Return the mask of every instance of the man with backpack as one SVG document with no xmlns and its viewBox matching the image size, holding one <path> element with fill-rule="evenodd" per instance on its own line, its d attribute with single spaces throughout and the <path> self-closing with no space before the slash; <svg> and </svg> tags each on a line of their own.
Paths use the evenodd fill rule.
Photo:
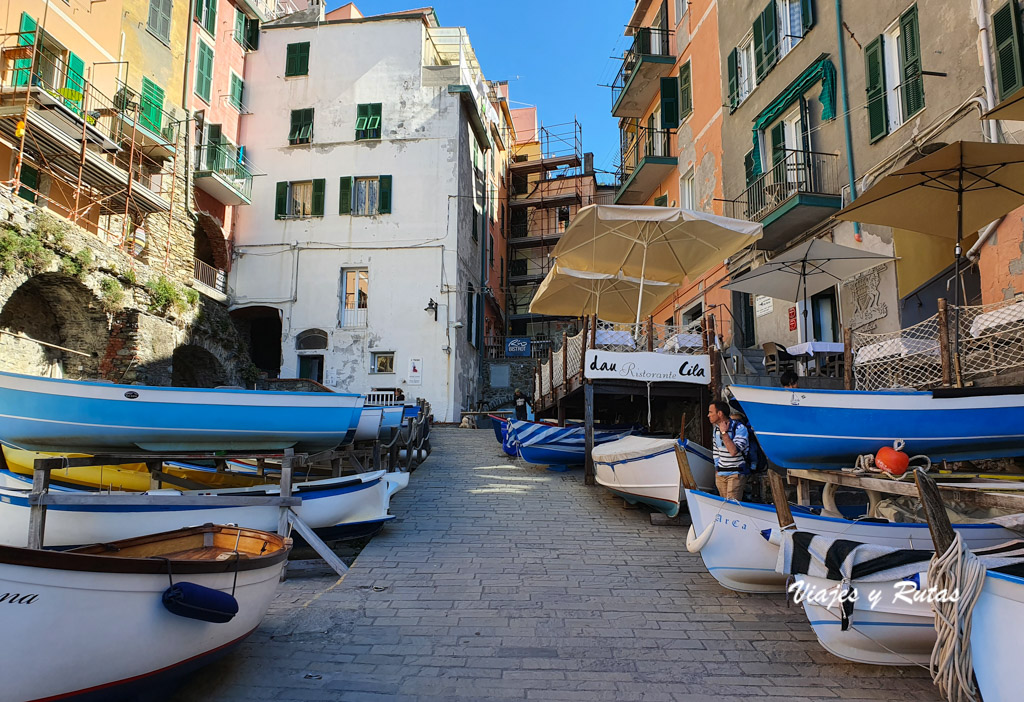
<svg viewBox="0 0 1024 702">
<path fill-rule="evenodd" d="M 720 495 L 725 499 L 742 501 L 746 479 L 750 469 L 747 458 L 747 453 L 749 446 L 749 432 L 744 424 L 730 418 L 731 409 L 727 401 L 715 400 L 709 406 L 708 417 L 713 427 L 713 455 L 716 468 L 716 486 Z"/>
</svg>

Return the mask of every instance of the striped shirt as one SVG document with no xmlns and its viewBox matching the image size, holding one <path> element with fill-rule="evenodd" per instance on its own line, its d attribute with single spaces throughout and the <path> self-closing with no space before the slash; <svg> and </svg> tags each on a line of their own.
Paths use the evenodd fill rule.
<svg viewBox="0 0 1024 702">
<path fill-rule="evenodd" d="M 749 442 L 749 436 L 746 426 L 731 419 L 728 432 L 739 453 L 733 457 L 725 446 L 720 431 L 716 424 L 714 429 L 713 448 L 714 463 L 719 474 L 736 474 L 742 471 L 746 465 L 746 453 Z"/>
</svg>

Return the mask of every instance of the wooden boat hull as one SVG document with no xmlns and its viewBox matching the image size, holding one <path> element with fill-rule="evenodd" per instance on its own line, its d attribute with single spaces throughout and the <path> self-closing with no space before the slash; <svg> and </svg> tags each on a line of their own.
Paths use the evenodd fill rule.
<svg viewBox="0 0 1024 702">
<path fill-rule="evenodd" d="M 0 416 L 0 436 L 8 443 L 28 450 L 94 453 L 137 451 L 250 451 L 277 450 L 292 447 L 300 451 L 328 450 L 339 445 L 356 426 L 364 398 L 352 394 L 283 392 L 132 386 L 45 378 L 0 372 L 0 407 L 7 408 Z"/>
<path fill-rule="evenodd" d="M 982 394 L 957 396 L 955 391 L 913 392 L 872 392 L 766 388 L 739 385 L 730 387 L 744 410 L 767 457 L 776 464 L 788 469 L 811 468 L 840 468 L 853 465 L 857 455 L 871 453 L 899 439 L 906 440 L 906 453 L 928 455 L 935 461 L 944 460 L 955 461 L 1008 457 L 1024 455 L 1024 394 Z"/>
<path fill-rule="evenodd" d="M 983 700 L 1010 700 L 1019 699 L 1021 695 L 1021 684 L 1017 673 L 1020 631 L 1024 628 L 1024 578 L 988 570 L 979 598 L 973 610 L 970 643 L 975 675 Z"/>
<path fill-rule="evenodd" d="M 855 580 L 852 584 L 858 594 L 847 630 L 842 631 L 840 604 L 825 600 L 816 603 L 805 599 L 803 606 L 811 626 L 820 644 L 833 655 L 858 663 L 895 666 L 928 665 L 936 639 L 933 607 L 927 602 L 908 604 L 897 598 L 896 582 L 875 582 L 861 583 Z M 811 586 L 818 592 L 833 592 L 841 583 L 805 575 L 795 575 L 794 579 L 798 586 Z M 877 603 L 873 608 L 870 603 L 869 593 L 874 590 L 878 593 Z M 995 697 L 990 699 L 1008 699 Z"/>
<path fill-rule="evenodd" d="M 785 592 L 788 575 L 776 572 L 779 548 L 766 539 L 772 530 L 778 530 L 778 520 L 773 506 L 724 500 L 718 496 L 698 491 L 686 490 L 686 497 L 692 522 L 687 540 L 690 549 L 697 542 L 704 542 L 699 552 L 709 573 L 725 587 L 739 592 L 774 593 Z M 920 549 L 933 548 L 927 524 L 902 524 L 855 521 L 815 515 L 793 506 L 793 516 L 798 529 L 822 535 L 897 548 Z M 986 524 L 955 524 L 955 528 L 971 549 L 997 545 L 1016 538 L 1014 533 L 1002 527 Z"/>
<path fill-rule="evenodd" d="M 154 532 L 167 531 L 201 523 L 233 523 L 249 528 L 276 531 L 280 513 L 279 508 L 271 506 L 217 507 L 217 495 L 254 495 L 279 494 L 277 485 L 252 488 L 203 491 L 210 499 L 210 506 L 161 507 L 50 506 L 46 511 L 45 546 L 49 547 L 108 542 Z M 387 521 L 390 497 L 408 483 L 409 474 L 376 472 L 295 484 L 295 494 L 302 497 L 302 503 L 294 509 L 300 518 L 313 529 Z M 21 546 L 27 543 L 29 507 L 27 489 L 31 485 L 21 477 L 0 470 L 0 481 L 8 487 L 0 487 L 0 544 Z M 159 494 L 182 494 L 168 489 Z"/>
<path fill-rule="evenodd" d="M 681 478 L 675 453 L 676 439 L 653 439 L 633 436 L 596 446 L 592 454 L 594 462 L 596 482 L 631 504 L 643 503 L 674 518 L 679 512 L 681 507 Z M 714 471 L 706 450 L 691 442 L 686 449 L 695 478 L 702 489 L 714 489 Z"/>
<path fill-rule="evenodd" d="M 259 626 L 277 588 L 289 546 L 273 534 L 266 534 L 270 557 L 250 556 L 237 561 L 229 556 L 218 563 L 172 560 L 168 577 L 168 562 L 150 558 L 129 558 L 0 547 L 0 593 L 19 593 L 18 601 L 4 604 L 0 617 L 5 637 L 20 643 L 6 651 L 2 699 L 15 702 L 62 699 L 118 700 L 133 687 L 148 687 L 192 669 L 236 645 Z M 161 604 L 162 595 L 171 581 L 193 583 L 234 595 L 239 611 L 228 623 L 210 623 L 173 614 Z M 247 541 L 260 532 L 234 529 L 247 534 Z M 204 527 L 213 530 L 230 530 L 226 527 Z M 136 567 L 135 561 L 150 561 Z"/>
</svg>

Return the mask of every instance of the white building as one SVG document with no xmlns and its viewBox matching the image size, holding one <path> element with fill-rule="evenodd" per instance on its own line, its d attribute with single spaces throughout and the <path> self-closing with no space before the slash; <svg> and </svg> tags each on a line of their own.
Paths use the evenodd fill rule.
<svg viewBox="0 0 1024 702">
<path fill-rule="evenodd" d="M 269 174 L 253 184 L 252 207 L 241 208 L 234 239 L 235 260 L 229 281 L 233 310 L 268 308 L 280 313 L 280 377 L 310 377 L 342 392 L 402 389 L 406 398 L 426 397 L 438 421 L 451 421 L 477 399 L 482 336 L 477 311 L 481 302 L 481 267 L 487 256 L 484 219 L 488 204 L 484 178 L 489 146 L 488 123 L 497 118 L 486 98 L 485 83 L 464 29 L 439 27 L 432 10 L 362 18 L 351 4 L 320 18 L 316 7 L 263 26 L 258 51 L 247 57 L 245 81 L 250 115 L 243 117 L 243 138 L 252 158 Z"/>
</svg>

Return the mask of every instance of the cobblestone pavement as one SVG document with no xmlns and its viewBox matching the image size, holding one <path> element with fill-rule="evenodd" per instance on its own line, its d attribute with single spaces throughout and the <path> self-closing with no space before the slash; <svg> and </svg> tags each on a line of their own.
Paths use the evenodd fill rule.
<svg viewBox="0 0 1024 702">
<path fill-rule="evenodd" d="M 924 669 L 859 666 L 831 656 L 819 647 L 800 607 L 787 607 L 784 596 L 742 595 L 723 589 L 707 574 L 699 557 L 686 552 L 682 527 L 652 526 L 645 510 L 627 510 L 603 488 L 583 486 L 582 470 L 559 473 L 507 460 L 489 430 L 434 429 L 434 452 L 391 503 L 397 518 L 361 552 L 349 574 L 342 581 L 318 562 L 298 562 L 281 588 L 262 627 L 233 654 L 194 677 L 174 698 L 175 702 L 279 700 L 283 702 L 329 700 L 640 700 L 678 702 L 728 702 L 761 698 L 801 700 L 939 700 Z"/>
</svg>

